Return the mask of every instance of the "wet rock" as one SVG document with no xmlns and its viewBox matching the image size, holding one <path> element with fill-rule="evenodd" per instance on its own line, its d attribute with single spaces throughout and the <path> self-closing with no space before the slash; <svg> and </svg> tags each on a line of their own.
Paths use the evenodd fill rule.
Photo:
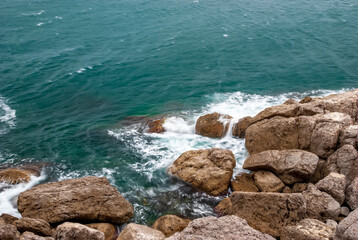
<svg viewBox="0 0 358 240">
<path fill-rule="evenodd" d="M 173 215 L 166 215 L 157 219 L 152 227 L 153 228 L 162 232 L 165 236 L 165 237 L 169 237 L 176 233 L 176 232 L 180 232 L 186 227 L 187 227 L 191 220 L 187 219 L 183 219 L 177 216 Z"/>
<path fill-rule="evenodd" d="M 36 219 L 24 217 L 24 218 L 19 219 L 14 222 L 15 225 L 20 232 L 25 232 L 27 231 L 32 232 L 38 235 L 49 236 L 51 236 L 52 233 L 50 225 L 45 221 L 41 219 Z"/>
<path fill-rule="evenodd" d="M 18 209 L 23 217 L 40 218 L 50 223 L 57 223 L 70 220 L 99 221 L 105 221 L 117 224 L 126 223 L 133 215 L 133 206 L 121 196 L 116 188 L 111 186 L 105 177 L 86 177 L 77 179 L 65 180 L 60 182 L 43 184 L 21 193 L 18 198 Z"/>
<path fill-rule="evenodd" d="M 1 226 L 0 227 L 0 239 L 3 240 L 19 240 L 20 238 L 20 234 L 17 230 L 15 226 L 10 224 L 5 224 Z"/>
<path fill-rule="evenodd" d="M 112 225 L 114 224 L 106 223 L 93 223 L 89 224 L 86 224 L 86 226 L 99 231 L 103 233 L 104 233 L 105 239 L 106 240 L 114 240 L 117 234 L 116 226 Z"/>
<path fill-rule="evenodd" d="M 358 240 L 358 209 L 356 209 L 347 216 L 349 217 L 344 218 L 338 225 L 336 229 L 335 235 L 333 236 L 333 240 Z"/>
<path fill-rule="evenodd" d="M 320 190 L 325 192 L 331 195 L 335 200 L 341 204 L 344 202 L 346 185 L 347 185 L 345 176 L 342 174 L 340 174 L 332 172 L 327 176 L 316 184 L 316 187 Z"/>
<path fill-rule="evenodd" d="M 356 177 L 351 184 L 347 187 L 346 192 L 346 201 L 349 206 L 352 210 L 354 210 L 358 208 L 358 177 Z"/>
<path fill-rule="evenodd" d="M 13 216 L 9 214 L 3 213 L 0 217 L 6 222 L 4 223 L 10 224 L 14 224 L 15 221 L 19 219 L 18 218 Z"/>
<path fill-rule="evenodd" d="M 232 204 L 232 214 L 240 217 L 246 220 L 250 226 L 264 233 L 269 234 L 274 237 L 278 237 L 281 231 L 284 226 L 293 225 L 306 217 L 306 206 L 302 194 L 293 194 L 271 193 L 259 192 L 261 193 L 239 192 L 233 192 L 230 196 Z"/>
<path fill-rule="evenodd" d="M 94 229 L 78 223 L 77 223 L 66 222 L 56 227 L 56 236 L 55 238 L 59 240 L 80 240 L 84 239 L 99 240 L 105 240 L 104 233 Z"/>
<path fill-rule="evenodd" d="M 230 198 L 224 198 L 214 209 L 214 210 L 218 215 L 219 216 L 231 215 L 232 209 L 232 204 Z"/>
<path fill-rule="evenodd" d="M 260 191 L 256 185 L 253 179 L 252 174 L 245 173 L 241 173 L 235 177 L 235 180 L 231 181 L 230 184 L 232 191 L 236 191 L 253 192 L 258 192 Z"/>
<path fill-rule="evenodd" d="M 220 138 L 224 136 L 227 132 L 232 118 L 231 116 L 222 114 L 215 112 L 216 113 L 209 114 L 199 117 L 199 118 L 196 123 L 195 130 L 196 134 L 208 137 L 216 138 Z"/>
<path fill-rule="evenodd" d="M 266 234 L 262 234 L 262 233 L 250 227 L 245 220 L 240 218 L 236 216 L 225 216 L 220 218 L 210 217 L 198 218 L 191 222 L 182 232 L 174 234 L 172 237 L 168 238 L 168 240 L 174 240 L 205 239 L 212 240 L 216 239 L 235 240 L 274 240 L 274 238 Z"/>
<path fill-rule="evenodd" d="M 274 174 L 273 173 L 268 171 L 263 171 L 261 170 L 254 173 L 254 177 L 255 183 L 259 188 L 262 192 L 281 192 L 285 186 L 281 180 Z"/>
<path fill-rule="evenodd" d="M 13 168 L 11 169 L 7 169 L 0 171 L 0 182 L 5 182 L 11 184 L 18 184 L 24 182 L 29 182 L 31 178 L 31 174 L 30 172 L 18 169 Z"/>
<path fill-rule="evenodd" d="M 165 122 L 165 118 L 161 118 L 161 119 L 149 121 L 147 124 L 148 125 L 148 129 L 147 132 L 150 133 L 161 133 L 165 132 L 165 130 L 163 126 L 163 125 Z"/>
<path fill-rule="evenodd" d="M 292 188 L 292 192 L 295 193 L 301 193 L 307 189 L 308 185 L 307 183 L 295 183 Z"/>
<path fill-rule="evenodd" d="M 120 234 L 117 239 L 118 240 L 164 240 L 165 238 L 164 234 L 161 232 L 155 229 L 142 225 L 135 224 L 133 223 L 129 223 Z"/>
<path fill-rule="evenodd" d="M 255 154 L 246 159 L 242 168 L 254 171 L 259 170 L 267 170 L 271 171 L 277 175 L 285 184 L 290 185 L 294 183 L 303 181 L 308 180 L 315 170 L 319 159 L 315 154 L 305 151 L 292 149 L 294 150 L 284 150 L 280 151 L 276 150 L 270 150 Z"/>
<path fill-rule="evenodd" d="M 54 238 L 50 237 L 45 237 L 39 236 L 31 232 L 25 232 L 21 235 L 20 240 L 55 240 Z"/>
<path fill-rule="evenodd" d="M 211 195 L 216 196 L 225 194 L 228 190 L 231 177 L 233 173 L 233 169 L 236 165 L 236 161 L 233 154 L 230 150 L 226 150 L 213 148 L 214 149 L 198 150 L 193 150 L 183 153 L 168 169 L 168 173 L 172 174 L 182 180 L 188 183 L 194 187 Z"/>
<path fill-rule="evenodd" d="M 296 225 L 294 226 L 288 226 L 284 227 L 284 230 L 280 238 L 282 240 L 314 240 L 331 239 L 335 231 L 335 228 L 315 219 L 304 219 Z"/>
<path fill-rule="evenodd" d="M 245 138 L 245 134 L 246 130 L 250 125 L 252 121 L 252 118 L 250 116 L 246 116 L 248 117 L 241 118 L 238 122 L 233 125 L 232 135 L 241 138 Z"/>
<path fill-rule="evenodd" d="M 339 147 L 341 147 L 347 144 L 350 145 L 351 145 L 355 148 L 357 148 L 358 140 L 358 125 L 350 125 L 342 130 L 340 134 L 339 141 Z"/>
</svg>

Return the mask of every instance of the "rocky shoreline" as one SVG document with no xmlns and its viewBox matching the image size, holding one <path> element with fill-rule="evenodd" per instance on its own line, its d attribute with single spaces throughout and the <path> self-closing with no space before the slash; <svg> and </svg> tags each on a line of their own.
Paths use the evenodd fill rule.
<svg viewBox="0 0 358 240">
<path fill-rule="evenodd" d="M 236 164 L 235 158 L 230 150 L 217 148 L 186 151 L 167 170 L 168 176 L 180 179 L 199 191 L 215 196 L 227 196 L 215 208 L 218 217 L 212 216 L 191 220 L 172 215 L 162 216 L 150 227 L 133 223 L 127 224 L 135 213 L 132 205 L 103 177 L 86 177 L 39 185 L 21 193 L 18 198 L 17 205 L 22 218 L 18 219 L 7 214 L 2 214 L 0 218 L 0 239 L 42 240 L 89 239 L 113 240 L 162 239 L 180 240 L 185 239 L 271 239 L 314 240 L 322 239 L 347 240 L 358 239 L 358 89 L 340 94 L 336 94 L 321 98 L 306 97 L 299 102 L 291 99 L 280 105 L 267 108 L 255 116 L 242 118 L 235 122 L 232 117 L 223 113 L 214 113 L 201 116 L 197 121 L 195 128 L 196 134 L 214 138 L 221 138 L 228 134 L 245 139 L 245 143 L 249 156 L 242 167 L 248 171 L 233 177 L 233 170 Z M 0 180 L 9 184 L 16 184 L 29 181 L 32 175 L 39 175 L 40 169 L 22 166 L 17 168 L 10 167 L 0 170 Z M 165 118 L 160 118 L 146 123 L 145 131 L 159 134 L 165 131 Z"/>
</svg>

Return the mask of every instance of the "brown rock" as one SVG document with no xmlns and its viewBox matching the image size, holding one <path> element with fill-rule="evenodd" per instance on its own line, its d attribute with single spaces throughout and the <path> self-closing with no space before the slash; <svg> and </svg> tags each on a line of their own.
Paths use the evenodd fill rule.
<svg viewBox="0 0 358 240">
<path fill-rule="evenodd" d="M 231 181 L 230 184 L 232 191 L 236 191 L 253 192 L 258 192 L 260 191 L 256 185 L 252 177 L 252 174 L 245 173 L 241 173 L 235 177 L 235 180 Z"/>
<path fill-rule="evenodd" d="M 308 185 L 307 183 L 296 183 L 293 185 L 292 192 L 295 193 L 301 193 L 307 189 Z"/>
<path fill-rule="evenodd" d="M 341 207 L 340 214 L 341 215 L 347 217 L 349 215 L 350 211 L 348 207 Z"/>
<path fill-rule="evenodd" d="M 320 180 L 324 178 L 326 176 L 326 172 L 325 167 L 326 161 L 322 159 L 320 159 L 317 164 L 315 172 L 313 174 L 308 181 L 311 183 L 316 183 Z"/>
<path fill-rule="evenodd" d="M 263 193 L 265 192 L 258 193 L 240 192 L 233 192 L 230 196 L 232 204 L 232 214 L 245 219 L 250 226 L 264 233 L 269 234 L 274 237 L 278 237 L 283 227 L 288 225 L 292 225 L 306 217 L 306 206 L 302 194 Z"/>
<path fill-rule="evenodd" d="M 188 151 L 184 153 L 168 168 L 168 172 L 182 180 L 190 184 L 197 189 L 207 192 L 208 194 L 216 196 L 224 194 L 227 192 L 230 180 L 233 173 L 233 168 L 235 167 L 236 163 L 234 156 L 230 150 L 226 150 L 213 148 L 214 149 Z"/>
<path fill-rule="evenodd" d="M 355 120 L 357 120 L 358 112 L 357 97 L 358 99 L 358 91 L 357 89 L 355 90 L 346 92 L 339 94 L 333 94 L 325 97 L 321 99 L 321 101 L 323 105 L 325 110 L 331 112 L 337 112 L 344 113 L 349 115 Z"/>
<path fill-rule="evenodd" d="M 165 238 L 164 234 L 161 232 L 155 229 L 142 225 L 135 224 L 130 222 L 120 234 L 117 239 L 118 240 L 164 240 Z"/>
<path fill-rule="evenodd" d="M 216 112 L 215 113 L 209 114 L 199 117 L 199 118 L 196 123 L 195 130 L 196 134 L 198 134 L 204 136 L 215 138 L 219 138 L 223 137 L 227 133 L 232 117 L 228 115 L 220 114 Z"/>
<path fill-rule="evenodd" d="M 333 240 L 358 240 L 358 209 L 357 209 L 352 212 L 338 224 L 335 234 L 333 237 Z"/>
<path fill-rule="evenodd" d="M 165 237 L 169 237 L 176 233 L 176 232 L 180 232 L 186 227 L 187 227 L 191 220 L 187 219 L 183 219 L 174 215 L 166 215 L 157 219 L 152 227 L 153 228 L 162 232 L 165 236 Z"/>
<path fill-rule="evenodd" d="M 45 237 L 39 236 L 31 232 L 25 232 L 21 235 L 20 240 L 55 240 L 54 238 L 50 237 Z"/>
<path fill-rule="evenodd" d="M 104 233 L 81 224 L 77 223 L 66 222 L 56 227 L 56 236 L 55 238 L 59 240 L 82 240 L 86 239 L 91 240 L 105 240 Z"/>
<path fill-rule="evenodd" d="M 292 193 L 292 191 L 290 187 L 286 186 L 285 187 L 282 191 L 282 193 Z"/>
<path fill-rule="evenodd" d="M 336 229 L 322 222 L 315 219 L 304 219 L 296 225 L 294 226 L 288 226 L 284 227 L 284 230 L 280 238 L 282 240 L 313 240 L 332 239 L 332 237 Z"/>
<path fill-rule="evenodd" d="M 298 127 L 298 148 L 301 149 L 305 150 L 309 150 L 311 143 L 311 141 L 312 133 L 315 128 L 317 119 L 321 116 L 320 115 L 317 115 L 313 116 L 301 116 L 296 118 L 296 123 Z"/>
<path fill-rule="evenodd" d="M 232 134 L 234 136 L 236 136 L 240 138 L 245 138 L 245 134 L 246 130 L 250 125 L 252 121 L 252 118 L 250 116 L 246 116 L 248 117 L 241 118 L 238 122 L 233 125 L 233 129 Z"/>
<path fill-rule="evenodd" d="M 49 223 L 48 223 L 41 219 L 36 219 L 24 217 L 24 218 L 16 220 L 14 223 L 17 228 L 20 232 L 25 232 L 27 231 L 32 232 L 39 235 L 47 236 L 51 236 L 52 232 Z"/>
<path fill-rule="evenodd" d="M 1 226 L 0 227 L 0 239 L 3 240 L 19 240 L 20 238 L 20 234 L 17 230 L 15 226 L 10 224 L 5 224 Z"/>
<path fill-rule="evenodd" d="M 256 230 L 250 227 L 245 220 L 240 218 L 236 216 L 227 216 L 216 218 L 211 216 L 211 217 L 198 218 L 193 221 L 181 232 L 175 234 L 166 240 L 199 240 L 203 239 L 212 240 L 216 239 L 231 240 L 274 240 L 274 238 L 266 234 L 263 234 Z"/>
<path fill-rule="evenodd" d="M 116 228 L 113 224 L 107 223 L 92 223 L 90 224 L 86 224 L 86 226 L 99 231 L 103 233 L 104 233 L 105 239 L 106 240 L 114 240 L 117 234 L 117 232 Z"/>
<path fill-rule="evenodd" d="M 12 168 L 14 169 L 7 169 L 0 171 L 0 182 L 5 182 L 11 184 L 18 184 L 24 182 L 28 182 L 31 178 L 31 173 L 23 170 Z"/>
<path fill-rule="evenodd" d="M 270 150 L 255 154 L 246 159 L 242 168 L 254 171 L 259 170 L 267 170 L 271 171 L 277 175 L 284 183 L 290 185 L 294 183 L 303 181 L 308 180 L 315 170 L 319 159 L 315 154 L 306 151 L 293 149 L 295 150 L 284 150 L 280 151 L 274 150 Z"/>
<path fill-rule="evenodd" d="M 316 187 L 320 190 L 325 192 L 331 195 L 335 200 L 341 204 L 344 202 L 346 185 L 347 185 L 345 176 L 342 174 L 340 174 L 332 172 L 328 176 L 321 180 L 316 184 Z"/>
<path fill-rule="evenodd" d="M 355 148 L 357 148 L 358 138 L 358 125 L 349 125 L 341 131 L 339 139 L 339 147 L 341 147 L 347 144 L 350 145 L 351 145 Z"/>
<path fill-rule="evenodd" d="M 149 129 L 146 131 L 149 133 L 161 133 L 165 132 L 165 130 L 163 126 L 163 125 L 165 122 L 165 118 L 161 118 L 163 119 L 153 120 L 147 123 Z"/>
<path fill-rule="evenodd" d="M 314 130 L 312 135 L 311 142 L 310 151 L 318 155 L 319 157 L 326 158 L 331 155 L 334 151 L 337 145 L 339 135 L 340 131 L 340 125 L 336 123 L 319 123 L 318 125 L 317 123 L 315 130 Z"/>
<path fill-rule="evenodd" d="M 15 221 L 19 219 L 18 218 L 13 216 L 9 214 L 3 213 L 0 217 L 6 222 L 4 223 L 10 224 L 14 224 Z"/>
<path fill-rule="evenodd" d="M 304 97 L 303 99 L 301 99 L 299 103 L 301 103 L 302 104 L 311 102 L 313 99 L 312 97 L 308 96 Z"/>
<path fill-rule="evenodd" d="M 65 180 L 60 182 L 43 184 L 21 193 L 18 198 L 18 209 L 23 217 L 40 218 L 50 223 L 56 223 L 71 220 L 100 221 L 106 221 L 118 224 L 124 223 L 133 217 L 133 206 L 121 196 L 116 188 L 111 186 L 105 177 L 84 177 L 84 178 Z"/>
<path fill-rule="evenodd" d="M 358 177 L 356 177 L 351 184 L 347 187 L 346 192 L 346 201 L 349 206 L 352 210 L 354 210 L 358 208 Z"/>
<path fill-rule="evenodd" d="M 265 109 L 259 113 L 252 119 L 252 123 L 255 123 L 261 121 L 265 119 L 270 119 L 276 117 L 282 117 L 287 118 L 296 117 L 298 113 L 299 107 L 299 105 L 297 104 L 290 104 L 292 105 L 282 104 L 284 105 L 279 105 L 270 107 Z"/>
<path fill-rule="evenodd" d="M 291 98 L 291 99 L 286 100 L 283 104 L 290 105 L 294 104 L 298 104 L 299 103 L 295 100 Z"/>
<path fill-rule="evenodd" d="M 232 209 L 232 204 L 230 198 L 224 198 L 214 209 L 214 210 L 218 215 L 219 216 L 231 215 Z"/>
<path fill-rule="evenodd" d="M 276 175 L 269 171 L 263 171 L 261 170 L 256 172 L 255 171 L 254 176 L 255 184 L 258 186 L 261 191 L 266 192 L 281 192 L 285 186 L 283 183 Z"/>
</svg>

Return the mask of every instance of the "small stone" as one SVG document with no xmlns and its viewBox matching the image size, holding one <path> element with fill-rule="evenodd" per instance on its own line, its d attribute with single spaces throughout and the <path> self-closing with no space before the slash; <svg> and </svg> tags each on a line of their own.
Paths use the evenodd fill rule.
<svg viewBox="0 0 358 240">
<path fill-rule="evenodd" d="M 350 212 L 349 208 L 347 207 L 343 207 L 345 206 L 341 207 L 341 209 L 340 214 L 344 216 L 348 216 Z"/>
<path fill-rule="evenodd" d="M 258 192 L 260 191 L 256 185 L 254 181 L 252 175 L 254 174 L 242 173 L 235 177 L 235 180 L 231 181 L 230 184 L 232 191 L 236 191 L 253 192 Z"/>
<path fill-rule="evenodd" d="M 31 232 L 25 232 L 21 235 L 20 240 L 55 240 L 54 238 L 50 237 L 45 237 L 39 236 Z"/>
<path fill-rule="evenodd" d="M 230 215 L 232 211 L 232 204 L 230 198 L 224 198 L 214 209 L 215 211 L 219 216 Z"/>
<path fill-rule="evenodd" d="M 262 170 L 254 173 L 254 177 L 255 183 L 259 188 L 261 191 L 266 192 L 281 192 L 282 190 L 285 186 L 281 180 L 274 174 L 268 171 L 262 171 Z"/>
<path fill-rule="evenodd" d="M 51 236 L 52 232 L 50 225 L 45 221 L 41 219 L 36 219 L 24 217 L 24 218 L 19 219 L 14 222 L 15 225 L 20 232 L 25 232 L 27 231 L 32 232 L 39 235 L 50 236 Z"/>
<path fill-rule="evenodd" d="M 160 231 L 146 226 L 133 223 L 129 223 L 120 234 L 117 239 L 118 240 L 164 240 L 165 238 L 164 234 Z"/>
<path fill-rule="evenodd" d="M 195 133 L 199 135 L 206 136 L 206 137 L 219 138 L 223 137 L 227 133 L 232 117 L 228 115 L 222 114 L 215 112 L 216 113 L 209 114 L 199 117 L 199 118 L 196 123 L 195 128 Z"/>
<path fill-rule="evenodd" d="M 245 134 L 246 130 L 250 125 L 252 121 L 252 119 L 249 115 L 248 117 L 241 118 L 238 122 L 233 125 L 232 135 L 241 138 L 245 138 Z"/>
<path fill-rule="evenodd" d="M 76 239 L 80 240 L 84 239 L 97 240 L 105 240 L 105 236 L 104 233 L 81 224 L 77 223 L 75 223 L 65 222 L 57 227 L 56 230 L 56 237 L 54 237 L 58 240 L 72 240 Z"/>
<path fill-rule="evenodd" d="M 3 213 L 0 217 L 8 224 L 14 224 L 15 221 L 19 219 L 18 218 L 13 216 L 9 214 Z"/>
<path fill-rule="evenodd" d="M 301 193 L 307 189 L 308 184 L 306 183 L 296 183 L 293 185 L 292 192 L 295 193 Z"/>
<path fill-rule="evenodd" d="M 162 232 L 165 236 L 165 237 L 169 237 L 176 233 L 176 232 L 180 232 L 186 227 L 187 227 L 190 222 L 190 220 L 188 219 L 184 219 L 174 215 L 166 215 L 157 219 L 152 227 L 153 228 Z"/>
<path fill-rule="evenodd" d="M 292 191 L 290 187 L 286 186 L 285 187 L 282 191 L 282 193 L 292 193 Z"/>
<path fill-rule="evenodd" d="M 338 224 L 335 220 L 329 219 L 327 219 L 326 222 L 326 224 L 334 228 L 335 229 L 336 228 Z"/>
<path fill-rule="evenodd" d="M 105 240 L 112 240 L 116 237 L 117 233 L 116 227 L 112 224 L 108 223 L 90 223 L 92 224 L 87 224 L 85 225 L 91 228 L 92 228 L 104 233 L 105 237 Z"/>
</svg>

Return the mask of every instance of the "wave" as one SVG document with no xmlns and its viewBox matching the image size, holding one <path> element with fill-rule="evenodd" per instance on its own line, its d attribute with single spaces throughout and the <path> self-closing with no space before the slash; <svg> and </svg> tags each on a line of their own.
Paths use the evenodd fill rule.
<svg viewBox="0 0 358 240">
<path fill-rule="evenodd" d="M 0 96 L 0 135 L 8 132 L 8 130 L 15 127 L 16 112 L 15 110 L 10 108 L 5 99 Z"/>
</svg>

